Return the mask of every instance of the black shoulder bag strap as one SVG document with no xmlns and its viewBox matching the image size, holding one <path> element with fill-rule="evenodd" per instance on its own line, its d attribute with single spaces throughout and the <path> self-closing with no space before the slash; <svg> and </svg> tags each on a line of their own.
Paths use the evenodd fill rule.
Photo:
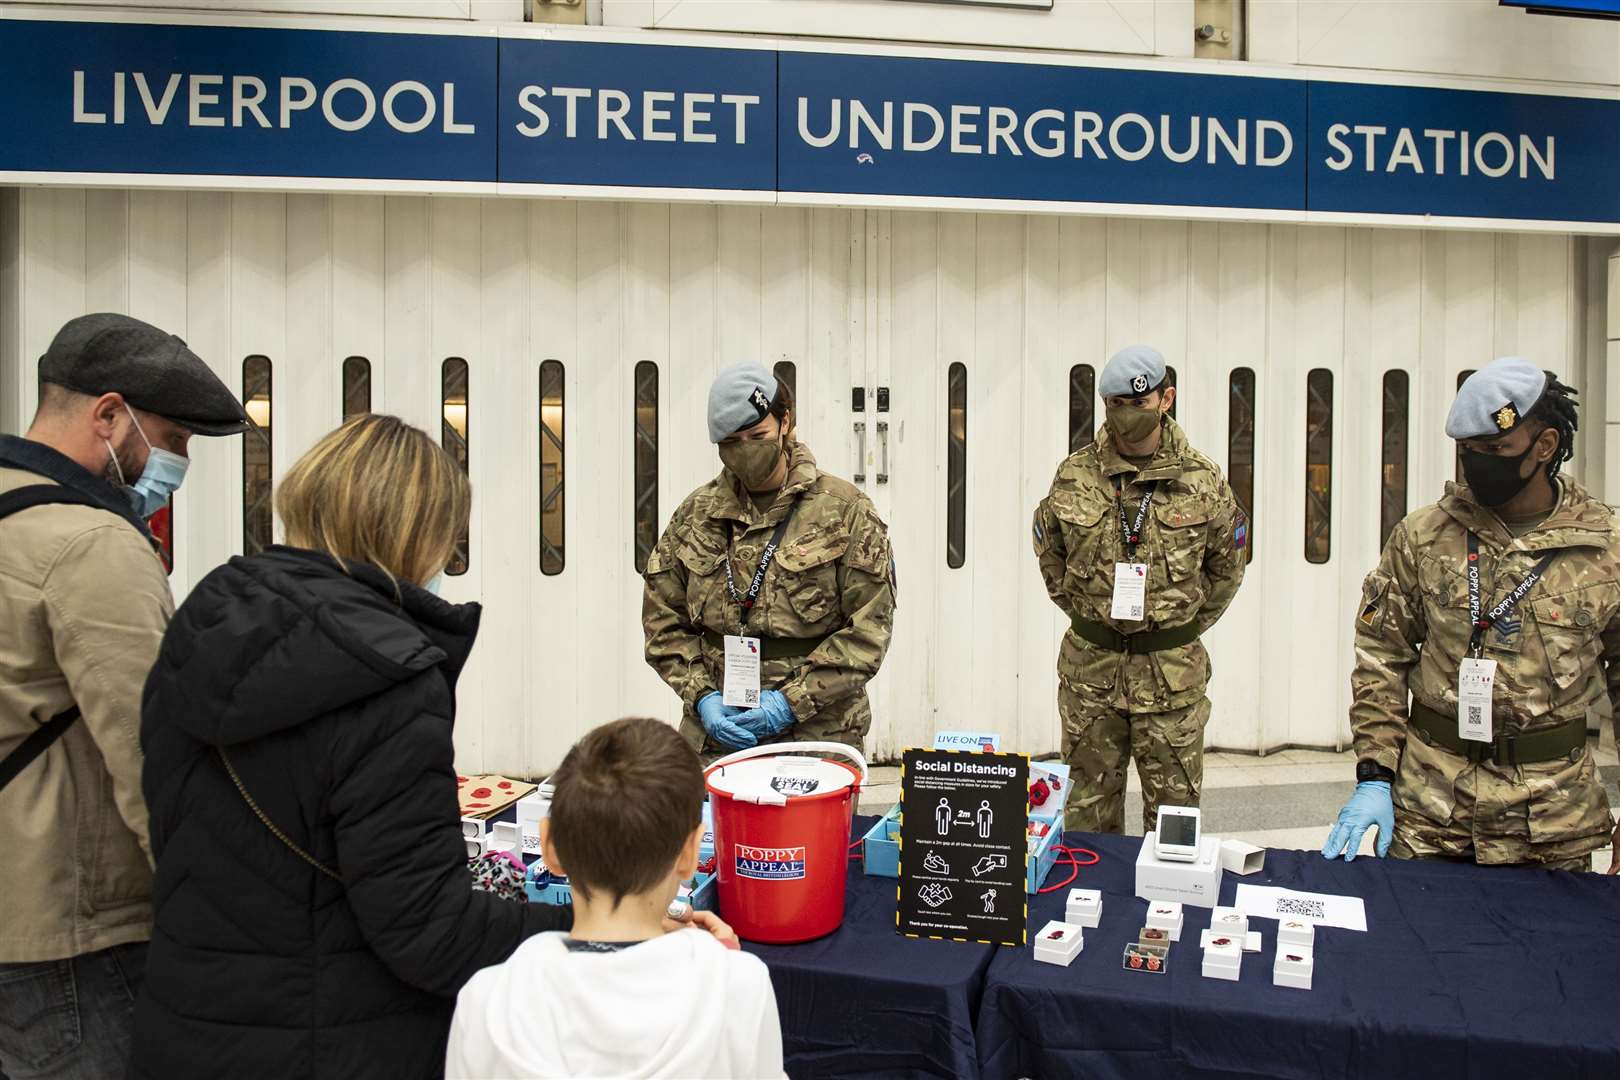
<svg viewBox="0 0 1620 1080">
<path fill-rule="evenodd" d="M 18 774 L 65 734 L 82 714 L 76 705 L 40 725 L 0 762 L 0 789 L 4 789 Z M 36 506 L 58 504 L 82 505 L 105 509 L 91 497 L 60 485 L 42 484 L 22 487 L 0 495 L 0 519 Z"/>
</svg>

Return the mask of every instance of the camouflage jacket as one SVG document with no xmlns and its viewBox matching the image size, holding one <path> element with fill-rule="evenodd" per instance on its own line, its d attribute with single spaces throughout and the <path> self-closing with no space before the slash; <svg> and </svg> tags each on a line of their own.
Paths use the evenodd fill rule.
<svg viewBox="0 0 1620 1080">
<path fill-rule="evenodd" d="M 1104 624 L 1124 633 L 1171 628 L 1194 622 L 1201 634 L 1215 624 L 1234 598 L 1246 568 L 1247 523 L 1218 467 L 1190 445 L 1178 423 L 1166 417 L 1159 451 L 1140 472 L 1119 454 L 1106 423 L 1095 441 L 1061 463 L 1048 496 L 1038 505 L 1034 518 L 1034 547 L 1049 596 L 1068 617 Z M 1059 670 L 1087 689 L 1112 691 L 1115 706 L 1170 709 L 1186 705 L 1202 694 L 1210 674 L 1207 653 L 1199 641 L 1136 658 L 1096 648 L 1070 630 L 1065 636 Z M 1111 617 L 1115 563 L 1130 561 L 1148 563 L 1145 621 L 1123 623 Z M 1119 484 L 1127 516 L 1134 517 L 1147 481 L 1158 481 L 1134 560 L 1128 559 L 1121 526 Z"/>
<path fill-rule="evenodd" d="M 684 702 L 687 721 L 695 722 L 695 702 L 723 685 L 724 650 L 704 636 L 745 633 L 762 638 L 821 639 L 809 656 L 768 659 L 763 664 L 761 686 L 784 692 L 798 722 L 820 732 L 842 731 L 854 720 L 863 735 L 871 717 L 864 686 L 878 671 L 890 642 L 895 604 L 890 546 L 886 528 L 867 496 L 845 481 L 820 472 L 807 445 L 792 442 L 789 474 L 781 492 L 764 514 L 757 511 L 726 470 L 689 496 L 675 512 L 646 566 L 643 617 L 647 661 Z M 796 497 L 799 503 L 745 629 L 740 605 L 730 596 L 724 566 L 729 549 L 737 592 L 747 592 L 765 546 Z"/>
<path fill-rule="evenodd" d="M 1614 515 L 1571 479 L 1562 479 L 1560 500 L 1550 518 L 1516 541 L 1492 512 L 1479 508 L 1465 485 L 1448 484 L 1446 497 L 1407 516 L 1391 533 L 1377 568 L 1366 577 L 1356 627 L 1351 717 L 1357 755 L 1397 771 L 1407 739 L 1408 694 L 1446 716 L 1456 715 L 1459 662 L 1468 652 L 1471 634 L 1465 566 L 1467 533 L 1472 530 L 1479 539 L 1482 608 L 1488 609 L 1521 582 L 1548 551 L 1559 554 L 1505 623 L 1487 632 L 1483 655 L 1497 661 L 1492 724 L 1497 735 L 1531 732 L 1585 717 L 1590 707 L 1608 708 L 1620 690 L 1620 534 Z"/>
</svg>

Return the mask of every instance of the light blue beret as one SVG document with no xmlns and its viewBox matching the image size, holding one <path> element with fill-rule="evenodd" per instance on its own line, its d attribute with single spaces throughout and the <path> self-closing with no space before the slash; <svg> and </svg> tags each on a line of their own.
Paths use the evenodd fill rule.
<svg viewBox="0 0 1620 1080">
<path fill-rule="evenodd" d="M 757 362 L 741 362 L 724 368 L 714 379 L 709 392 L 707 419 L 711 442 L 717 444 L 726 438 L 761 422 L 768 414 L 777 392 L 778 383 L 774 375 Z"/>
<path fill-rule="evenodd" d="M 1127 397 L 1148 393 L 1164 381 L 1166 374 L 1165 359 L 1158 350 L 1146 345 L 1131 345 L 1115 353 L 1105 366 L 1098 383 L 1098 394 L 1103 397 Z"/>
<path fill-rule="evenodd" d="M 1544 371 L 1527 360 L 1517 357 L 1502 357 L 1481 368 L 1468 377 L 1459 389 L 1446 422 L 1446 435 L 1458 440 L 1499 435 L 1511 432 L 1537 404 L 1545 391 L 1547 379 Z"/>
</svg>

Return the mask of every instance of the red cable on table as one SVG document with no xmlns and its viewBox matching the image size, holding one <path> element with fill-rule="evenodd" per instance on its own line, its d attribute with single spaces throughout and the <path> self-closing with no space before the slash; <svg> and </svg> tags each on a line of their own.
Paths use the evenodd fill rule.
<svg viewBox="0 0 1620 1080">
<path fill-rule="evenodd" d="M 1071 873 L 1064 881 L 1037 889 L 1038 894 L 1052 892 L 1067 887 L 1077 879 L 1079 868 L 1095 865 L 1100 861 L 1100 855 L 1089 849 L 1056 845 L 1055 849 L 1061 857 L 1054 861 L 1054 866 L 1067 865 L 1071 867 Z M 1081 862 L 1076 859 L 1077 855 L 1089 856 L 1089 861 Z"/>
</svg>

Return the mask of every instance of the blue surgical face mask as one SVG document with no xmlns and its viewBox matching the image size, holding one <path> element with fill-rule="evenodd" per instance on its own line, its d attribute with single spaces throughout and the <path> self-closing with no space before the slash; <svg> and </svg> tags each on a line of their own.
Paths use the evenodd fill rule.
<svg viewBox="0 0 1620 1080">
<path fill-rule="evenodd" d="M 167 505 L 175 491 L 181 486 L 189 467 L 189 458 L 152 446 L 126 402 L 125 407 L 137 432 L 148 446 L 149 454 L 141 475 L 133 485 L 128 484 L 110 442 L 104 440 L 124 491 L 136 512 L 143 519 L 148 518 Z"/>
<path fill-rule="evenodd" d="M 423 588 L 434 595 L 439 595 L 444 579 L 444 575 L 442 571 L 424 584 Z"/>
</svg>

